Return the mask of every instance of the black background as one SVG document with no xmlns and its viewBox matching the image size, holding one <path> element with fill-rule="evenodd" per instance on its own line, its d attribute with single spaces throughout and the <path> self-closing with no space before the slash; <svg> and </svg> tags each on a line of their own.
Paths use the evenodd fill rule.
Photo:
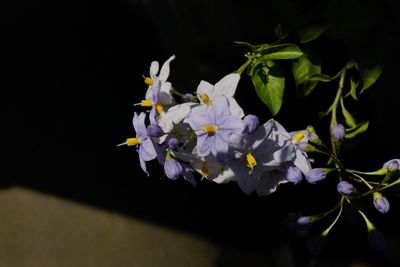
<svg viewBox="0 0 400 267">
<path fill-rule="evenodd" d="M 132 104 L 142 100 L 146 87 L 141 74 L 147 75 L 151 60 L 162 62 L 174 53 L 177 57 L 171 64 L 170 80 L 179 91 L 194 92 L 201 79 L 214 83 L 240 66 L 245 61 L 243 55 L 246 51 L 232 43 L 237 40 L 257 43 L 274 42 L 274 27 L 279 23 L 293 24 L 294 16 L 283 8 L 281 1 L 166 1 L 146 0 L 104 1 L 4 1 L 0 16 L 2 21 L 1 108 L 1 183 L 4 188 L 19 185 L 99 207 L 204 236 L 236 247 L 264 251 L 278 257 L 283 257 L 280 251 L 288 245 L 300 267 L 311 259 L 347 262 L 356 259 L 380 266 L 399 264 L 399 257 L 392 252 L 397 249 L 399 232 L 394 225 L 399 224 L 399 198 L 394 194 L 388 196 L 393 204 L 389 215 L 381 216 L 372 208 L 370 202 L 363 203 L 370 217 L 388 239 L 388 251 L 376 252 L 369 248 L 363 222 L 352 208 L 345 211 L 345 216 L 332 231 L 325 248 L 318 256 L 310 256 L 305 249 L 306 237 L 291 232 L 284 220 L 291 211 L 313 213 L 328 209 L 338 200 L 334 182 L 327 181 L 320 185 L 282 185 L 277 193 L 267 197 L 245 196 L 235 184 L 218 185 L 205 181 L 194 187 L 182 180 L 172 181 L 160 179 L 162 168 L 155 163 L 149 163 L 151 177 L 147 178 L 141 171 L 135 149 L 114 147 L 134 133 L 131 123 L 134 109 Z M 361 97 L 360 103 L 351 102 L 357 117 L 371 122 L 370 130 L 356 140 L 346 142 L 345 161 L 354 167 L 365 169 L 377 169 L 385 161 L 399 156 L 398 118 L 399 84 L 397 70 L 399 39 L 399 21 L 394 1 L 382 1 L 378 10 L 367 10 L 369 24 L 384 18 L 384 33 L 379 40 L 385 47 L 385 70 L 377 84 Z M 317 111 L 326 109 L 335 92 L 334 88 L 326 87 L 306 99 L 298 99 L 289 77 L 283 107 L 277 118 L 288 130 L 302 129 L 311 123 L 324 132 L 327 120 L 318 120 Z M 333 33 L 315 43 L 316 48 L 322 53 L 323 71 L 332 75 L 345 63 L 351 51 L 350 38 Z M 258 114 L 263 122 L 270 118 L 270 113 L 257 97 L 249 80 L 242 78 L 237 93 L 238 101 L 246 113 Z M 339 1 L 343 6 L 327 8 L 334 14 L 362 1 Z M 315 6 L 318 1 L 291 1 L 299 9 Z M 220 262 L 230 262 L 228 253 Z"/>
</svg>

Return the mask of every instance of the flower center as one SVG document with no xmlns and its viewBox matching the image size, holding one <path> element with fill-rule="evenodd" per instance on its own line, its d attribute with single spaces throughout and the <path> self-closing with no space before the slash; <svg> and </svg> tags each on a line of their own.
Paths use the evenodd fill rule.
<svg viewBox="0 0 400 267">
<path fill-rule="evenodd" d="M 218 126 L 214 125 L 205 125 L 201 126 L 201 129 L 209 135 L 214 135 L 218 130 Z"/>
<path fill-rule="evenodd" d="M 206 94 L 201 94 L 200 97 L 201 101 L 208 106 L 212 105 L 211 104 L 211 101 L 208 95 Z"/>
<path fill-rule="evenodd" d="M 206 164 L 203 164 L 201 168 L 201 175 L 204 177 L 208 177 L 209 173 L 209 170 Z"/>
<path fill-rule="evenodd" d="M 247 166 L 248 167 L 252 170 L 257 164 L 257 162 L 254 156 L 253 156 L 250 152 L 246 154 L 246 158 Z"/>
<path fill-rule="evenodd" d="M 144 79 L 144 83 L 150 86 L 151 85 L 153 84 L 153 80 L 149 77 L 145 77 Z"/>
<path fill-rule="evenodd" d="M 138 138 L 128 138 L 126 141 L 126 145 L 131 146 L 135 146 L 141 143 L 141 140 Z"/>
<path fill-rule="evenodd" d="M 153 102 L 150 100 L 142 100 L 140 105 L 144 107 L 152 107 L 153 106 Z"/>
<path fill-rule="evenodd" d="M 304 136 L 304 131 L 300 131 L 296 133 L 293 138 L 291 142 L 292 144 L 296 144 L 301 141 L 304 138 L 305 134 Z"/>
<path fill-rule="evenodd" d="M 160 114 L 164 111 L 164 107 L 162 103 L 157 103 L 155 106 L 157 113 Z"/>
</svg>

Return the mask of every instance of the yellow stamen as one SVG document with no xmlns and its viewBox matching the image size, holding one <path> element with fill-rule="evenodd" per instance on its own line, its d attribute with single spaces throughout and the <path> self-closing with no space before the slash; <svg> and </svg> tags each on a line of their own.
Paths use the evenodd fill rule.
<svg viewBox="0 0 400 267">
<path fill-rule="evenodd" d="M 164 107 L 163 104 L 159 103 L 157 103 L 155 107 L 158 114 L 160 114 L 164 111 Z"/>
<path fill-rule="evenodd" d="M 251 153 L 247 153 L 246 155 L 247 167 L 250 167 L 248 168 L 253 169 L 257 164 L 257 162 L 255 158 Z"/>
<path fill-rule="evenodd" d="M 294 144 L 296 144 L 301 141 L 304 137 L 304 131 L 300 131 L 296 133 L 293 138 L 291 143 Z"/>
<path fill-rule="evenodd" d="M 209 174 L 209 170 L 206 164 L 203 164 L 202 168 L 201 169 L 201 173 L 202 177 L 206 177 L 207 178 Z"/>
<path fill-rule="evenodd" d="M 152 107 L 153 106 L 153 102 L 150 100 L 142 100 L 141 102 L 141 106 L 146 107 Z"/>
<path fill-rule="evenodd" d="M 208 134 L 211 135 L 215 134 L 218 130 L 218 126 L 214 125 L 204 125 L 200 127 L 202 128 L 201 129 Z"/>
<path fill-rule="evenodd" d="M 153 84 L 153 80 L 149 77 L 144 77 L 144 83 L 150 86 L 151 85 Z"/>
<path fill-rule="evenodd" d="M 141 140 L 137 138 L 128 138 L 126 141 L 126 145 L 130 146 L 134 146 L 140 144 L 141 142 Z"/>
<path fill-rule="evenodd" d="M 211 101 L 208 95 L 206 94 L 201 94 L 200 97 L 201 101 L 208 106 L 211 104 Z"/>
</svg>

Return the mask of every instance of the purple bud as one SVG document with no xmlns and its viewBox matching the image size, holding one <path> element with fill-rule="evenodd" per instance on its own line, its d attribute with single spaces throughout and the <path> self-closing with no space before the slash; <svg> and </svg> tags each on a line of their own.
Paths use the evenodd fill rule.
<svg viewBox="0 0 400 267">
<path fill-rule="evenodd" d="M 249 114 L 244 117 L 243 120 L 245 124 L 245 132 L 249 134 L 251 134 L 256 129 L 257 129 L 260 124 L 260 122 L 257 116 Z"/>
<path fill-rule="evenodd" d="M 311 217 L 307 216 L 301 216 L 303 217 L 299 217 L 297 220 L 297 224 L 301 226 L 307 226 L 307 227 L 311 225 L 312 219 L 311 221 Z"/>
<path fill-rule="evenodd" d="M 398 170 L 399 170 L 400 166 L 400 160 L 398 159 L 394 159 L 390 160 L 384 164 L 384 168 L 385 166 L 389 172 L 394 172 Z"/>
<path fill-rule="evenodd" d="M 179 162 L 172 158 L 165 160 L 164 169 L 164 171 L 166 175 L 169 179 L 175 180 L 179 178 L 181 175 L 183 171 L 181 164 Z"/>
<path fill-rule="evenodd" d="M 337 141 L 339 141 L 343 140 L 343 139 L 345 135 L 345 129 L 343 125 L 341 124 L 336 124 L 332 130 L 332 134 L 333 138 Z"/>
<path fill-rule="evenodd" d="M 163 133 L 163 130 L 156 124 L 149 124 L 147 128 L 147 132 L 148 136 L 155 138 L 156 138 L 160 137 Z"/>
<path fill-rule="evenodd" d="M 326 173 L 324 169 L 322 168 L 313 168 L 315 169 L 311 169 L 306 175 L 306 178 L 309 183 L 314 184 L 321 180 L 325 179 L 326 175 Z"/>
<path fill-rule="evenodd" d="M 380 193 L 378 192 L 374 192 L 373 195 L 373 203 L 376 209 L 380 212 L 384 214 L 386 214 L 390 209 L 390 204 L 388 200 Z"/>
<path fill-rule="evenodd" d="M 355 187 L 353 185 L 346 181 L 342 181 L 337 184 L 337 191 L 341 194 L 346 195 L 350 195 L 356 192 L 357 191 Z"/>
<path fill-rule="evenodd" d="M 285 176 L 286 180 L 293 183 L 294 184 L 298 184 L 302 179 L 303 178 L 301 170 L 299 168 L 291 166 L 289 166 L 286 172 Z"/>
<path fill-rule="evenodd" d="M 179 145 L 179 142 L 177 138 L 172 137 L 172 139 L 171 137 L 168 141 L 168 147 L 171 149 L 177 149 Z"/>
</svg>

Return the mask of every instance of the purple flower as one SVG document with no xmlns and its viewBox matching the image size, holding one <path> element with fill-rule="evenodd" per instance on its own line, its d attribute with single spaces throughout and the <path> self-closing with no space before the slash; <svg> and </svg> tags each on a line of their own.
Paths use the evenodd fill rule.
<svg viewBox="0 0 400 267">
<path fill-rule="evenodd" d="M 245 129 L 244 131 L 249 134 L 253 133 L 259 126 L 260 124 L 260 122 L 257 116 L 249 114 L 244 117 L 243 120 L 245 124 Z"/>
<path fill-rule="evenodd" d="M 147 134 L 149 137 L 158 138 L 163 134 L 163 132 L 161 128 L 162 127 L 160 127 L 156 124 L 151 124 L 147 126 Z"/>
<path fill-rule="evenodd" d="M 197 154 L 202 157 L 206 156 L 210 153 L 219 158 L 224 156 L 228 151 L 228 142 L 229 136 L 233 133 L 241 133 L 244 129 L 244 123 L 238 118 L 230 115 L 229 106 L 226 97 L 222 96 L 216 96 L 213 101 L 213 104 L 209 110 L 205 112 L 191 112 L 189 119 L 189 123 L 191 127 L 195 132 L 197 136 Z"/>
<path fill-rule="evenodd" d="M 146 169 L 146 161 L 150 161 L 158 156 L 151 138 L 149 138 L 145 124 L 146 113 L 141 112 L 139 117 L 135 111 L 132 122 L 136 133 L 136 138 L 129 138 L 123 143 L 117 146 L 123 145 L 136 146 L 139 155 L 140 165 L 144 172 L 149 175 Z"/>
<path fill-rule="evenodd" d="M 346 195 L 350 195 L 356 192 L 357 191 L 355 187 L 353 185 L 346 181 L 342 181 L 337 184 L 337 191 L 341 194 Z"/>
<path fill-rule="evenodd" d="M 336 141 L 342 141 L 345 135 L 345 129 L 343 125 L 341 124 L 337 124 L 333 127 L 332 131 L 332 135 L 333 137 Z"/>
<path fill-rule="evenodd" d="M 324 179 L 325 179 L 326 175 L 326 171 L 322 168 L 315 168 L 313 169 L 312 169 L 306 174 L 306 178 L 309 183 L 314 184 Z"/>
<path fill-rule="evenodd" d="M 181 165 L 178 161 L 174 159 L 169 156 L 168 157 L 169 153 L 167 153 L 167 157 L 164 164 L 164 171 L 166 175 L 169 179 L 175 180 L 179 178 L 182 175 L 183 169 Z"/>
<path fill-rule="evenodd" d="M 390 209 L 390 204 L 388 200 L 380 193 L 378 192 L 374 192 L 373 195 L 373 203 L 376 209 L 380 212 L 384 214 L 386 214 Z"/>
<path fill-rule="evenodd" d="M 168 148 L 173 149 L 177 149 L 179 145 L 179 142 L 177 138 L 173 137 L 169 139 L 168 142 Z"/>
<path fill-rule="evenodd" d="M 390 160 L 384 164 L 384 168 L 385 166 L 389 172 L 394 172 L 398 170 L 399 170 L 400 166 L 400 160 L 398 159 L 394 159 Z"/>
<path fill-rule="evenodd" d="M 294 184 L 298 184 L 303 178 L 302 173 L 300 169 L 294 166 L 289 166 L 286 171 L 285 176 L 286 180 Z"/>
</svg>

